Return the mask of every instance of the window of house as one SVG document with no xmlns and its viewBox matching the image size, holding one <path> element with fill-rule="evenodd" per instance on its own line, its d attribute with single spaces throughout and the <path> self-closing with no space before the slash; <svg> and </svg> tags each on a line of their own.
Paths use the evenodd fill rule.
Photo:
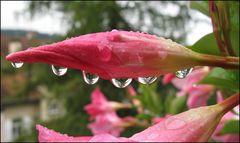
<svg viewBox="0 0 240 143">
<path fill-rule="evenodd" d="M 12 125 L 12 134 L 14 139 L 18 138 L 21 134 L 21 133 L 23 126 L 23 122 L 21 118 L 15 118 L 14 120 L 13 118 Z"/>
<path fill-rule="evenodd" d="M 52 103 L 48 105 L 48 112 L 50 116 L 53 115 L 58 115 L 60 111 L 59 107 L 57 103 Z"/>
<path fill-rule="evenodd" d="M 13 41 L 9 43 L 8 47 L 8 51 L 9 53 L 13 53 L 21 50 L 22 49 L 22 45 L 21 42 L 17 41 Z"/>
</svg>

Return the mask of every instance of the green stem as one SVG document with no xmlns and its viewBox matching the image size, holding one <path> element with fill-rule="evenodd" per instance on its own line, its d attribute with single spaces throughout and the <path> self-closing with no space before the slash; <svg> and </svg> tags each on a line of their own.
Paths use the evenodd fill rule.
<svg viewBox="0 0 240 143">
<path fill-rule="evenodd" d="M 200 61 L 202 67 L 203 66 L 212 66 L 221 67 L 227 69 L 238 69 L 240 68 L 239 61 L 239 57 L 232 57 L 230 56 L 226 57 L 211 55 L 197 53 L 196 55 L 195 53 L 195 57 Z"/>
<path fill-rule="evenodd" d="M 218 3 L 219 11 L 218 15 L 219 15 L 223 33 L 224 45 L 228 52 L 230 56 L 236 56 L 232 47 L 230 37 L 230 31 L 231 31 L 229 15 L 229 6 L 227 0 L 226 2 L 220 1 Z"/>
</svg>

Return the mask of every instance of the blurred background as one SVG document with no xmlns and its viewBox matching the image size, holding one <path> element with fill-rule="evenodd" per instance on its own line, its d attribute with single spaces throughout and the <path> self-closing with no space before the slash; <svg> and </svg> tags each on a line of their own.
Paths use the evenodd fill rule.
<svg viewBox="0 0 240 143">
<path fill-rule="evenodd" d="M 49 65 L 39 63 L 37 64 L 25 64 L 22 68 L 17 70 L 11 66 L 11 63 L 5 60 L 5 56 L 10 53 L 26 49 L 30 47 L 36 46 L 63 40 L 67 38 L 95 32 L 106 31 L 110 31 L 113 29 L 118 29 L 136 31 L 142 31 L 150 34 L 154 34 L 168 38 L 184 45 L 190 45 L 206 34 L 212 32 L 211 23 L 209 18 L 198 12 L 190 9 L 188 1 L 179 1 L 163 2 L 151 1 L 147 2 L 143 1 L 111 1 L 99 2 L 95 1 L 91 2 L 73 2 L 53 1 L 49 2 L 35 1 L 36 2 L 27 1 L 23 2 L 19 1 L 1 1 L 1 142 L 12 141 L 37 141 L 37 133 L 35 129 L 35 124 L 40 123 L 59 132 L 68 134 L 72 136 L 87 135 L 91 135 L 91 131 L 86 127 L 89 122 L 89 116 L 83 109 L 86 104 L 90 103 L 90 95 L 95 87 L 99 87 L 109 100 L 120 101 L 125 101 L 128 93 L 125 89 L 119 89 L 113 86 L 109 81 L 103 80 L 99 80 L 97 84 L 91 85 L 84 83 L 81 71 L 69 69 L 67 74 L 59 78 L 53 74 Z M 165 95 L 171 94 L 175 89 L 172 85 L 162 87 L 159 79 L 155 84 L 150 87 L 158 94 Z M 136 128 L 126 129 L 121 135 L 124 136 L 130 136 L 143 128 Z M 165 109 L 160 112 L 156 111 L 160 116 L 170 112 L 181 112 L 186 107 L 182 107 L 177 111 L 170 111 Z M 119 111 L 119 116 L 132 115 L 136 114 L 134 110 L 127 111 Z M 135 89 L 143 88 L 135 80 L 131 83 Z"/>
</svg>

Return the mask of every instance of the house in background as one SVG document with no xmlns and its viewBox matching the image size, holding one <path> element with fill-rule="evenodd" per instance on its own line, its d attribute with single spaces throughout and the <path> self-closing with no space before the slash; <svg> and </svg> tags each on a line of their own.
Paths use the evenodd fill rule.
<svg viewBox="0 0 240 143">
<path fill-rule="evenodd" d="M 19 137 L 31 133 L 31 128 L 35 120 L 47 121 L 64 115 L 64 110 L 61 102 L 55 100 L 51 98 L 51 94 L 48 90 L 46 86 L 40 84 L 35 90 L 30 92 L 25 95 L 19 95 L 19 91 L 13 89 L 21 89 L 22 85 L 26 84 L 27 81 L 26 76 L 22 71 L 14 73 L 16 74 L 11 74 L 6 71 L 4 71 L 7 64 L 9 66 L 10 62 L 8 62 L 3 58 L 10 53 L 26 49 L 30 47 L 45 44 L 52 40 L 52 36 L 31 31 L 17 30 L 1 30 L 1 142 L 6 142 L 13 141 Z"/>
</svg>

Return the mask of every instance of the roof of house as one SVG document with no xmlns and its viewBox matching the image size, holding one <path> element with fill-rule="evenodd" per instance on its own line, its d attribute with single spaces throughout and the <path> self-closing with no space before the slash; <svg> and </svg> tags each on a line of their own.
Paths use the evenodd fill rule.
<svg viewBox="0 0 240 143">
<path fill-rule="evenodd" d="M 1 31 L 1 35 L 4 35 L 13 37 L 18 38 L 26 36 L 27 33 L 32 32 L 36 33 L 36 38 L 39 39 L 49 39 L 57 36 L 58 35 L 53 35 L 45 34 L 34 31 L 23 30 L 13 29 L 2 29 Z"/>
</svg>

